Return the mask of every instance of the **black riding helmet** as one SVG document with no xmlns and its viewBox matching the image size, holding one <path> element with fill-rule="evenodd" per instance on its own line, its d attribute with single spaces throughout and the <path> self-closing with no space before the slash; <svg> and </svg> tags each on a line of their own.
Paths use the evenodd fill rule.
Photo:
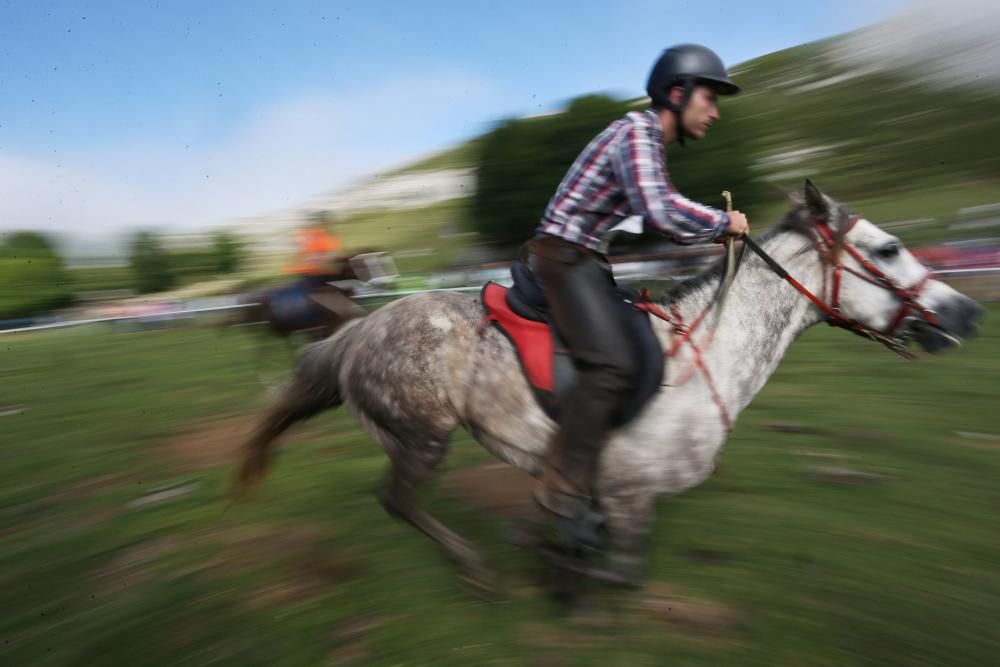
<svg viewBox="0 0 1000 667">
<path fill-rule="evenodd" d="M 685 136 L 680 117 L 696 84 L 708 85 L 720 95 L 728 95 L 737 94 L 741 88 L 731 81 L 723 62 L 716 53 L 704 46 L 693 44 L 682 44 L 671 47 L 664 51 L 653 67 L 647 83 L 647 92 L 654 107 L 671 110 L 678 117 L 679 141 L 683 145 Z M 683 86 L 684 93 L 680 105 L 674 105 L 669 98 L 669 92 L 672 86 Z"/>
</svg>

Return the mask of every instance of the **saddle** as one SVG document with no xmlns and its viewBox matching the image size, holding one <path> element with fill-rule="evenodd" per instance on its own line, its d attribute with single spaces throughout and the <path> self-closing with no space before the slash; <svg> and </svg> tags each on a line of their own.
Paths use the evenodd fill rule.
<svg viewBox="0 0 1000 667">
<path fill-rule="evenodd" d="M 509 339 L 514 346 L 522 368 L 538 402 L 546 414 L 556 420 L 566 396 L 576 383 L 577 371 L 563 338 L 549 317 L 547 299 L 526 261 L 516 261 L 511 268 L 513 283 L 510 289 L 490 280 L 484 287 L 481 296 L 487 320 Z M 621 298 L 619 311 L 608 315 L 623 318 L 630 334 L 629 339 L 621 342 L 632 350 L 638 361 L 639 374 L 634 378 L 632 393 L 614 418 L 614 424 L 619 427 L 634 418 L 658 391 L 662 383 L 665 361 L 662 348 L 652 328 L 648 314 L 635 306 L 640 300 L 639 292 L 617 286 L 616 291 Z"/>
</svg>

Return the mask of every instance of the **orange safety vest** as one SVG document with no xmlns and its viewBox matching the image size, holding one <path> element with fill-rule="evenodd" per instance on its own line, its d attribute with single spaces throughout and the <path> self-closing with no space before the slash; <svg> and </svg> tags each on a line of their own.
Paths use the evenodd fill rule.
<svg viewBox="0 0 1000 667">
<path fill-rule="evenodd" d="M 297 239 L 299 243 L 299 253 L 296 261 L 286 268 L 286 272 L 302 274 L 320 274 L 330 270 L 333 258 L 336 252 L 342 249 L 342 241 L 339 236 L 318 228 L 297 231 Z"/>
</svg>

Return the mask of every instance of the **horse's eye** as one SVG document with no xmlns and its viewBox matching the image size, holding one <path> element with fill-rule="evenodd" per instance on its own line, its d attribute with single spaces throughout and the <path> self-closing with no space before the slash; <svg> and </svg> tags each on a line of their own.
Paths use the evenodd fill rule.
<svg viewBox="0 0 1000 667">
<path fill-rule="evenodd" d="M 899 243 L 894 242 L 890 242 L 878 249 L 876 254 L 883 259 L 891 259 L 899 255 L 900 249 Z"/>
</svg>

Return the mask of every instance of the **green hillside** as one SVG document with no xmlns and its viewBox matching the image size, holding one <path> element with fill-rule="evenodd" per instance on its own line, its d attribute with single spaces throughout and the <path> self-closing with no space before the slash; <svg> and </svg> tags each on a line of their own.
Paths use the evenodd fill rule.
<svg viewBox="0 0 1000 667">
<path fill-rule="evenodd" d="M 732 75 L 744 87 L 744 94 L 722 101 L 722 123 L 733 123 L 747 139 L 755 172 L 765 187 L 750 201 L 735 190 L 736 205 L 748 211 L 757 230 L 771 224 L 786 207 L 785 193 L 799 188 L 807 175 L 827 191 L 878 223 L 931 218 L 925 224 L 892 228 L 908 243 L 915 244 L 994 233 L 989 228 L 961 231 L 947 229 L 958 209 L 1000 201 L 1000 90 L 958 88 L 944 91 L 920 83 L 917 70 L 866 74 L 836 63 L 829 54 L 843 37 L 791 48 L 734 66 Z M 417 243 L 444 247 L 445 242 L 429 243 L 441 229 L 470 228 L 466 206 L 450 206 L 448 215 L 436 215 L 437 210 L 417 211 L 410 219 L 428 226 L 408 224 L 406 232 L 389 234 L 381 215 L 367 214 L 347 219 L 354 235 L 363 238 L 377 237 L 392 249 L 408 248 Z M 474 166 L 481 137 L 387 174 L 395 176 L 438 169 Z M 712 134 L 703 142 L 671 151 L 709 151 Z M 725 173 L 719 174 L 719 190 L 728 188 Z M 407 217 L 401 211 L 383 214 Z"/>
</svg>

